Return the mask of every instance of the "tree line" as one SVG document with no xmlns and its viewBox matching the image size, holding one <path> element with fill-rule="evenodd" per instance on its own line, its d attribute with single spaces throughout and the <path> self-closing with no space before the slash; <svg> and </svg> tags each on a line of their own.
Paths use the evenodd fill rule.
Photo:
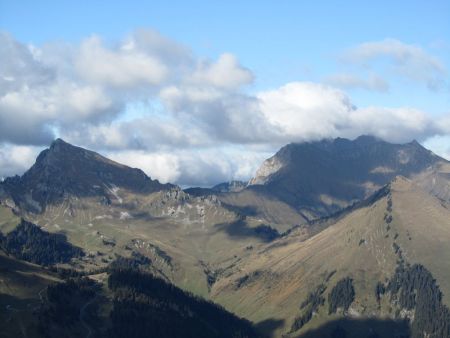
<svg viewBox="0 0 450 338">
<path fill-rule="evenodd" d="M 84 256 L 84 252 L 79 248 L 74 246 L 68 242 L 65 234 L 55 234 L 44 231 L 34 224 L 22 219 L 19 225 L 12 231 L 6 235 L 0 234 L 0 247 L 7 253 L 19 259 L 45 266 L 52 265 L 58 263 L 66 263 L 75 257 L 80 257 Z"/>
</svg>

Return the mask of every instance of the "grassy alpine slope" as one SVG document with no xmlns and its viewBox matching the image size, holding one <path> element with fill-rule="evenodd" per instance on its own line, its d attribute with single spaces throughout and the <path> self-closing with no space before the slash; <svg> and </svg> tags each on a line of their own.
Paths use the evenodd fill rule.
<svg viewBox="0 0 450 338">
<path fill-rule="evenodd" d="M 212 298 L 233 311 L 256 322 L 267 320 L 277 320 L 280 324 L 276 331 L 276 336 L 289 332 L 296 318 L 302 315 L 300 306 L 318 286 L 325 285 L 324 303 L 316 309 L 311 319 L 301 329 L 290 334 L 292 336 L 314 329 L 333 319 L 341 318 L 345 313 L 328 314 L 329 300 L 327 296 L 338 281 L 348 277 L 352 279 L 355 291 L 355 298 L 345 315 L 354 318 L 378 317 L 383 318 L 400 318 L 395 307 L 387 297 L 377 301 L 375 291 L 378 282 L 384 282 L 393 275 L 398 265 L 400 249 L 403 261 L 413 264 L 417 263 L 426 267 L 432 274 L 444 295 L 443 299 L 446 306 L 450 305 L 450 287 L 449 283 L 450 263 L 450 249 L 447 244 L 450 238 L 450 213 L 438 199 L 428 194 L 410 180 L 398 176 L 389 187 L 389 193 L 371 205 L 355 210 L 341 218 L 321 232 L 306 240 L 302 240 L 295 232 L 276 241 L 249 257 L 235 269 L 236 273 L 216 284 L 212 291 Z M 349 332 L 348 337 L 357 336 Z"/>
</svg>

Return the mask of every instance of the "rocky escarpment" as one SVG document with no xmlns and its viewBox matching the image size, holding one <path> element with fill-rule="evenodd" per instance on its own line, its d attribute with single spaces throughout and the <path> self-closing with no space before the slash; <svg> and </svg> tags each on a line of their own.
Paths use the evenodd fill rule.
<svg viewBox="0 0 450 338">
<path fill-rule="evenodd" d="M 244 189 L 248 184 L 248 182 L 239 181 L 235 180 L 232 180 L 232 181 L 221 183 L 211 188 L 212 191 L 217 192 L 238 192 Z"/>
<path fill-rule="evenodd" d="M 116 197 L 118 189 L 123 189 L 137 193 L 149 193 L 166 189 L 173 188 L 171 184 L 162 184 L 150 178 L 141 170 L 125 166 L 108 159 L 94 152 L 67 143 L 60 139 L 56 139 L 49 148 L 41 152 L 33 166 L 21 177 L 17 176 L 6 179 L 1 185 L 5 196 L 10 196 L 16 205 L 28 211 L 42 212 L 48 204 L 55 203 L 69 196 L 77 197 L 96 196 L 103 197 L 106 204 L 112 198 Z"/>
<path fill-rule="evenodd" d="M 369 136 L 361 136 L 354 140 L 349 140 L 340 138 L 315 142 L 308 142 L 288 145 L 280 149 L 275 155 L 264 162 L 257 172 L 254 178 L 250 180 L 248 189 L 256 190 L 262 193 L 269 194 L 287 203 L 303 213 L 312 217 L 322 216 L 332 213 L 368 196 L 397 176 L 413 177 L 429 168 L 448 162 L 423 147 L 416 141 L 404 144 L 394 144 Z"/>
</svg>

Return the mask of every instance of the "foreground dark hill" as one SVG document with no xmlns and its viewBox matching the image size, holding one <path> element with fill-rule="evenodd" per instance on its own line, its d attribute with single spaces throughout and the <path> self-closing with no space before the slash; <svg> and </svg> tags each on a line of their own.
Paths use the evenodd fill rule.
<svg viewBox="0 0 450 338">
<path fill-rule="evenodd" d="M 247 190 L 251 190 L 257 193 L 275 197 L 289 204 L 299 211 L 309 219 L 330 214 L 354 202 L 365 198 L 392 180 L 395 176 L 400 175 L 410 178 L 426 170 L 439 164 L 448 162 L 423 147 L 416 141 L 404 144 L 394 144 L 369 136 L 361 136 L 353 141 L 341 138 L 316 142 L 294 143 L 281 148 L 275 155 L 264 162 L 250 182 Z"/>
<path fill-rule="evenodd" d="M 81 197 L 92 196 L 103 197 L 105 203 L 109 203 L 110 198 L 115 195 L 117 189 L 125 189 L 133 192 L 146 194 L 172 187 L 172 185 L 164 185 L 155 180 L 150 179 L 142 170 L 128 167 L 108 159 L 94 152 L 67 143 L 60 139 L 56 139 L 49 148 L 41 152 L 33 166 L 22 176 L 8 178 L 1 184 L 6 192 L 20 208 L 37 212 L 42 212 L 48 204 L 56 203 L 68 196 Z"/>
<path fill-rule="evenodd" d="M 239 318 L 217 305 L 188 293 L 153 275 L 146 270 L 151 261 L 143 259 L 119 259 L 107 269 L 91 273 L 88 277 L 83 277 L 83 273 L 65 269 L 45 269 L 36 265 L 27 263 L 6 255 L 0 249 L 0 298 L 1 310 L 0 315 L 1 337 L 62 338 L 60 337 L 133 338 L 157 337 L 162 338 L 176 338 L 180 337 L 205 338 L 258 338 L 262 337 L 248 320 Z"/>
</svg>

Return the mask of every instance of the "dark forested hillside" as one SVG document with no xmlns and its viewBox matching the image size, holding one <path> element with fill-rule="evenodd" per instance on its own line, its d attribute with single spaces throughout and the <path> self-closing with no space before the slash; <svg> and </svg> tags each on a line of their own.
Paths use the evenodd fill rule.
<svg viewBox="0 0 450 338">
<path fill-rule="evenodd" d="M 412 338 L 426 337 L 441 338 L 446 338 L 450 337 L 450 311 L 442 302 L 442 294 L 432 275 L 424 266 L 415 264 L 413 266 L 400 264 L 397 269 L 395 274 L 388 283 L 386 288 L 386 292 L 390 293 L 391 301 L 401 309 L 415 312 L 412 320 L 411 327 Z M 378 287 L 377 292 L 384 289 Z"/>
<path fill-rule="evenodd" d="M 68 327 L 74 324 L 78 319 L 81 305 L 86 301 L 94 297 L 96 292 L 96 284 L 91 280 L 87 278 L 77 278 L 73 279 L 70 279 L 62 283 L 52 285 L 47 288 L 46 297 L 46 302 L 40 312 L 40 318 L 42 327 L 49 326 L 49 322 Z"/>
<path fill-rule="evenodd" d="M 57 263 L 64 263 L 68 262 L 73 258 L 85 255 L 82 250 L 70 244 L 63 234 L 55 234 L 46 232 L 42 230 L 37 226 L 32 223 L 22 220 L 20 224 L 11 232 L 6 235 L 0 237 L 0 247 L 7 253 L 17 258 L 42 265 L 51 265 Z"/>
<path fill-rule="evenodd" d="M 112 328 L 109 334 L 110 337 L 126 337 L 130 338 L 157 337 L 161 338 L 184 337 L 200 338 L 227 337 L 244 338 L 259 337 L 248 321 L 238 318 L 217 305 L 196 297 L 154 276 L 130 269 L 113 270 L 108 279 L 108 286 L 114 293 L 114 305 L 111 315 Z"/>
<path fill-rule="evenodd" d="M 355 297 L 355 293 L 353 285 L 353 280 L 347 277 L 339 281 L 336 285 L 331 291 L 328 297 L 329 309 L 329 314 L 336 312 L 338 308 L 342 308 L 345 312 L 349 308 Z"/>
<path fill-rule="evenodd" d="M 108 268 L 107 288 L 89 278 L 83 277 L 69 278 L 63 282 L 49 286 L 42 299 L 43 303 L 37 312 L 39 323 L 36 334 L 47 338 L 76 337 L 86 333 L 88 337 L 113 338 L 152 338 L 255 338 L 260 337 L 249 321 L 239 318 L 221 307 L 184 291 L 173 285 L 144 271 L 149 263 L 140 257 L 127 259 L 120 258 Z"/>
</svg>

